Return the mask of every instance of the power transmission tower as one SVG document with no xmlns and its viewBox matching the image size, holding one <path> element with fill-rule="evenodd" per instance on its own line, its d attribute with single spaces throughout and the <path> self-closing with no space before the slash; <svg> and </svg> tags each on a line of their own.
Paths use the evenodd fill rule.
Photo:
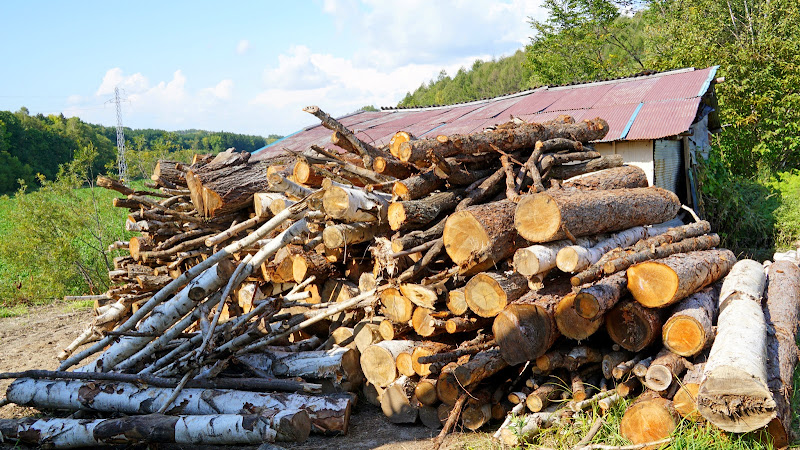
<svg viewBox="0 0 800 450">
<path fill-rule="evenodd" d="M 119 180 L 123 183 L 127 183 L 128 179 L 126 158 L 125 157 L 125 143 L 124 132 L 122 122 L 121 102 L 119 88 L 115 86 L 115 98 L 117 122 L 116 132 L 118 153 L 118 174 Z"/>
</svg>

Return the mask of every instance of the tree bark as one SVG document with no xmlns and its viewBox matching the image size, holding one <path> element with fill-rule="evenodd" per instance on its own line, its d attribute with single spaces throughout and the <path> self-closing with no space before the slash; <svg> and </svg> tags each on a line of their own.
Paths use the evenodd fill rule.
<svg viewBox="0 0 800 450">
<path fill-rule="evenodd" d="M 786 261 L 776 261 L 769 267 L 767 299 L 764 311 L 768 333 L 767 338 L 768 360 L 768 384 L 776 403 L 777 423 L 771 424 L 768 428 L 776 448 L 783 447 L 796 440 L 796 433 L 791 426 L 791 402 L 793 390 L 793 375 L 798 362 L 798 350 L 796 344 L 798 328 L 798 308 L 800 308 L 800 269 L 793 263 Z"/>
<path fill-rule="evenodd" d="M 487 204 L 473 206 L 450 215 L 445 223 L 443 234 L 445 249 L 451 260 L 461 268 L 462 273 L 469 274 L 480 272 L 500 262 L 513 254 L 522 242 L 513 226 L 515 203 L 506 200 Z"/>
<path fill-rule="evenodd" d="M 569 286 L 562 283 L 548 286 L 540 292 L 530 292 L 508 306 L 497 315 L 492 326 L 492 330 L 503 357 L 509 364 L 514 365 L 535 359 L 545 353 L 560 335 L 556 324 L 555 313 L 556 306 L 565 294 L 569 292 Z"/>
<path fill-rule="evenodd" d="M 712 234 L 689 238 L 670 244 L 666 244 L 656 247 L 651 247 L 644 250 L 629 254 L 619 258 L 612 259 L 604 264 L 603 269 L 606 274 L 611 274 L 626 269 L 631 266 L 645 261 L 665 258 L 674 254 L 711 249 L 719 245 L 720 239 L 717 234 Z"/>
<path fill-rule="evenodd" d="M 760 263 L 750 260 L 742 260 L 735 264 L 723 284 L 720 297 L 720 309 L 717 334 L 704 369 L 705 378 L 700 387 L 697 399 L 699 411 L 708 421 L 724 430 L 734 432 L 749 432 L 767 425 L 776 415 L 776 404 L 768 387 L 767 370 L 766 324 L 761 306 L 761 299 L 765 284 L 764 269 Z"/>
<path fill-rule="evenodd" d="M 569 235 L 576 237 L 621 230 L 637 226 L 664 222 L 673 218 L 680 208 L 680 202 L 675 194 L 659 188 L 636 188 L 594 191 L 554 191 L 526 196 L 517 206 L 514 219 L 514 225 L 521 236 L 532 242 L 548 242 L 565 238 Z"/>
<path fill-rule="evenodd" d="M 159 160 L 156 164 L 152 175 L 151 180 L 161 183 L 162 180 L 174 186 L 180 186 L 185 188 L 187 185 L 185 172 L 178 169 L 178 162 L 167 160 Z M 170 188 L 174 188 L 176 187 L 164 186 Z"/>
<path fill-rule="evenodd" d="M 444 186 L 444 180 L 435 175 L 434 170 L 429 170 L 416 175 L 412 176 L 394 183 L 392 190 L 392 194 L 396 197 L 404 201 L 414 200 L 422 198 L 428 195 Z"/>
<path fill-rule="evenodd" d="M 714 332 L 712 326 L 717 317 L 717 303 L 719 295 L 719 286 L 707 288 L 689 296 L 677 304 L 670 317 L 665 323 L 662 330 L 662 339 L 664 346 L 674 353 L 686 357 L 697 355 L 712 344 L 714 340 Z"/>
<path fill-rule="evenodd" d="M 173 443 L 192 445 L 220 445 L 257 444 L 280 441 L 304 442 L 308 435 L 310 425 L 305 411 L 297 412 L 277 412 L 271 418 L 258 415 L 219 414 L 196 416 L 171 416 L 156 414 L 110 419 L 83 420 L 79 419 L 0 419 L 0 433 L 4 439 L 46 447 L 71 448 L 126 444 L 143 444 Z"/>
<path fill-rule="evenodd" d="M 612 340 L 627 350 L 634 352 L 640 351 L 656 341 L 661 336 L 663 311 L 645 307 L 631 299 L 620 302 L 605 315 L 605 323 L 607 331 Z"/>
<path fill-rule="evenodd" d="M 493 272 L 484 272 L 471 277 L 465 288 L 465 299 L 470 310 L 478 316 L 488 318 L 497 316 L 508 304 L 519 298 L 529 290 L 527 280 L 524 276 L 517 273 L 509 275 Z"/>
<path fill-rule="evenodd" d="M 610 155 L 594 159 L 584 163 L 556 166 L 549 170 L 549 179 L 555 179 L 565 180 L 579 175 L 622 166 L 624 162 L 622 155 Z"/>
<path fill-rule="evenodd" d="M 270 186 L 261 164 L 248 162 L 250 154 L 246 152 L 235 154 L 225 160 L 210 163 L 200 168 L 192 168 L 185 174 L 192 201 L 197 211 L 205 217 L 214 217 L 245 208 L 252 204 L 253 194 L 269 190 Z"/>
<path fill-rule="evenodd" d="M 704 419 L 697 409 L 697 396 L 700 385 L 703 379 L 704 363 L 696 364 L 687 371 L 678 389 L 673 398 L 674 407 L 679 414 L 684 418 L 694 422 L 702 422 Z"/>
<path fill-rule="evenodd" d="M 362 190 L 353 189 L 340 186 L 330 185 L 332 186 L 325 186 L 325 191 L 323 195 L 322 202 L 325 213 L 335 219 L 351 222 L 368 222 L 385 221 L 388 207 L 388 197 L 384 194 L 374 192 L 370 193 Z"/>
<path fill-rule="evenodd" d="M 601 139 L 608 133 L 608 125 L 604 120 L 599 119 L 589 120 L 576 124 L 544 124 L 528 123 L 512 128 L 507 128 L 466 135 L 439 136 L 435 139 L 424 139 L 406 142 L 401 145 L 398 153 L 401 161 L 410 162 L 425 161 L 429 153 L 441 158 L 458 155 L 492 152 L 496 149 L 507 152 L 526 147 L 533 148 L 536 142 L 556 138 L 568 138 L 582 142 L 586 142 Z"/>
<path fill-rule="evenodd" d="M 499 349 L 488 349 L 475 354 L 467 363 L 459 365 L 453 372 L 456 380 L 462 387 L 467 388 L 474 386 L 481 381 L 495 374 L 509 365 L 502 356 Z"/>
<path fill-rule="evenodd" d="M 649 185 L 645 172 L 637 166 L 623 166 L 621 167 L 611 168 L 598 171 L 579 178 L 568 180 L 561 184 L 563 188 L 575 188 L 601 190 L 648 187 Z"/>
<path fill-rule="evenodd" d="M 736 260 L 734 254 L 727 249 L 698 251 L 682 254 L 675 254 L 664 259 L 644 262 L 627 269 L 628 289 L 636 300 L 644 306 L 662 308 L 673 304 L 722 278 L 730 271 Z"/>
<path fill-rule="evenodd" d="M 603 279 L 588 287 L 581 288 L 575 298 L 574 305 L 576 313 L 583 318 L 591 320 L 602 316 L 609 310 L 615 306 L 620 299 L 627 291 L 627 277 L 625 273 L 619 273 Z"/>
<path fill-rule="evenodd" d="M 446 331 L 450 334 L 452 334 L 473 331 L 485 328 L 493 323 L 493 320 L 489 318 L 465 317 L 452 317 L 446 321 L 445 326 Z"/>
<path fill-rule="evenodd" d="M 342 223 L 334 225 L 326 226 L 323 232 L 323 241 L 326 247 L 331 249 L 336 248 L 344 248 L 348 245 L 352 245 L 372 240 L 381 230 L 380 225 L 374 222 L 357 222 L 353 223 Z"/>
<path fill-rule="evenodd" d="M 424 342 L 414 348 L 411 354 L 411 362 L 414 373 L 422 377 L 431 375 L 430 363 L 424 363 L 420 362 L 420 358 L 441 353 L 452 349 L 451 346 L 443 343 L 430 341 L 431 342 Z"/>
<path fill-rule="evenodd" d="M 452 210 L 463 197 L 463 190 L 451 190 L 439 193 L 417 200 L 390 203 L 388 210 L 388 220 L 392 230 L 399 230 L 424 225 L 432 222 L 443 212 Z"/>
<path fill-rule="evenodd" d="M 513 259 L 513 263 L 515 270 L 526 277 L 530 277 L 540 273 L 544 273 L 556 267 L 558 259 L 558 255 L 562 249 L 573 245 L 572 241 L 566 239 L 543 244 L 537 244 L 517 250 L 514 254 Z M 596 240 L 589 238 L 579 238 L 577 243 L 581 248 L 592 245 Z"/>
<path fill-rule="evenodd" d="M 326 259 L 324 255 L 312 250 L 313 251 L 302 252 L 295 255 L 292 260 L 292 272 L 294 282 L 300 283 L 313 275 L 318 280 L 325 280 L 339 275 L 337 267 L 332 264 Z"/>
</svg>

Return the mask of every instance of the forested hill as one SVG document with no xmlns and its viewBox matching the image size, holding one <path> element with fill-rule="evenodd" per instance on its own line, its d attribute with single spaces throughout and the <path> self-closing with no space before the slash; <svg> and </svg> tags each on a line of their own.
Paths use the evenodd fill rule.
<svg viewBox="0 0 800 450">
<path fill-rule="evenodd" d="M 35 186 L 37 177 L 41 176 L 51 180 L 55 178 L 61 165 L 71 161 L 79 149 L 92 146 L 96 153 L 92 168 L 93 175 L 104 173 L 110 169 L 116 169 L 116 128 L 86 123 L 76 117 L 66 118 L 62 115 L 30 115 L 25 107 L 16 112 L 0 111 L 0 195 L 13 192 L 19 188 L 19 179 L 29 186 Z M 154 129 L 134 129 L 124 128 L 130 177 L 149 176 L 148 172 L 158 158 L 185 159 L 190 153 L 215 153 L 233 147 L 240 151 L 253 151 L 280 137 L 275 135 L 267 137 L 221 132 L 190 130 L 171 132 Z"/>
</svg>

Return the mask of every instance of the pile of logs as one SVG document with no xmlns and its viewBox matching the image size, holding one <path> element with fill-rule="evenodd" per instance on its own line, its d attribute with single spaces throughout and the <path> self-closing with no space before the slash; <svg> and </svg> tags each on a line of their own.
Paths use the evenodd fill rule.
<svg viewBox="0 0 800 450">
<path fill-rule="evenodd" d="M 401 130 L 385 148 L 372 147 L 317 107 L 307 107 L 331 132 L 336 149 L 318 147 L 265 163 L 250 162 L 249 154 L 226 151 L 214 157 L 199 157 L 190 165 L 161 160 L 154 172 L 152 190 L 135 191 L 104 177 L 97 182 L 124 195 L 114 205 L 130 209 L 126 228 L 141 234 L 111 246 L 129 253 L 114 259 L 113 286 L 97 303 L 95 321 L 62 353 L 60 370 L 2 374 L 17 379 L 5 393 L 9 402 L 45 409 L 76 411 L 70 418 L 0 420 L 1 437 L 39 445 L 84 446 L 126 442 L 242 443 L 305 440 L 310 433 L 345 434 L 356 395 L 380 407 L 391 423 L 421 423 L 447 433 L 456 423 L 475 431 L 492 421 L 502 422 L 494 435 L 509 445 L 521 444 L 549 425 L 567 425 L 586 410 L 604 413 L 627 404 L 619 431 L 635 444 L 666 443 L 681 417 L 740 433 L 765 428 L 776 442 L 789 442 L 791 376 L 797 361 L 796 335 L 800 268 L 782 260 L 767 268 L 721 248 L 708 223 L 695 218 L 687 225 L 677 217 L 688 214 L 672 192 L 649 186 L 644 172 L 615 155 L 602 156 L 589 145 L 609 132 L 601 118 L 576 123 L 567 115 L 541 125 L 514 120 L 474 134 L 419 139 Z"/>
</svg>

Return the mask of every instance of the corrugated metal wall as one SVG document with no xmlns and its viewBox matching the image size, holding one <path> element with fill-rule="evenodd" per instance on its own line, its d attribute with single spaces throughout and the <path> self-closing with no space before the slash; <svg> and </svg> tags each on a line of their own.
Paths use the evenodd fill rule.
<svg viewBox="0 0 800 450">
<path fill-rule="evenodd" d="M 677 140 L 664 140 L 660 139 L 654 141 L 653 153 L 654 173 L 654 185 L 671 191 L 678 194 L 677 189 L 678 181 L 681 175 L 681 166 L 682 152 L 681 141 Z"/>
</svg>

